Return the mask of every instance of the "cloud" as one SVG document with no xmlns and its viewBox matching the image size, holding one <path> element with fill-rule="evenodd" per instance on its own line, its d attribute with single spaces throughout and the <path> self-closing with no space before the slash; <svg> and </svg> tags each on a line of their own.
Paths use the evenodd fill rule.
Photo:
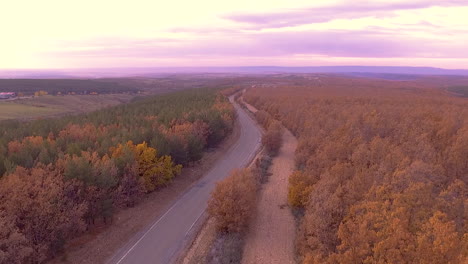
<svg viewBox="0 0 468 264">
<path fill-rule="evenodd" d="M 103 39 L 92 40 L 82 47 L 76 46 L 52 55 L 57 56 L 91 58 L 164 58 L 191 57 L 203 57 L 224 56 L 231 59 L 237 56 L 252 57 L 262 56 L 267 57 L 305 55 L 312 55 L 333 57 L 366 58 L 403 58 L 410 57 L 441 58 L 467 57 L 466 48 L 463 44 L 449 41 L 439 41 L 432 39 L 387 33 L 377 30 L 363 30 L 359 31 L 337 30 L 320 31 L 315 30 L 292 32 L 246 33 L 236 38 L 225 36 L 206 38 L 178 39 L 129 39 L 125 40 Z"/>
<path fill-rule="evenodd" d="M 462 0 L 432 0 L 430 1 L 402 2 L 385 3 L 367 2 L 359 2 L 351 4 L 339 4 L 334 6 L 322 7 L 317 7 L 301 9 L 289 9 L 281 12 L 271 13 L 240 13 L 227 15 L 223 18 L 236 22 L 247 24 L 251 28 L 259 29 L 268 28 L 279 28 L 296 26 L 305 24 L 322 23 L 337 19 L 353 19 L 372 16 L 381 18 L 384 17 L 392 16 L 395 11 L 402 10 L 406 10 L 421 9 L 436 6 L 448 7 L 459 6 L 464 6 L 468 5 L 468 1 Z"/>
<path fill-rule="evenodd" d="M 199 28 L 189 27 L 175 27 L 177 28 L 172 28 L 168 30 L 168 32 L 175 33 L 181 33 L 202 34 L 236 34 L 240 32 L 238 29 L 233 29 L 222 27 L 217 27 L 203 28 L 197 27 Z"/>
</svg>

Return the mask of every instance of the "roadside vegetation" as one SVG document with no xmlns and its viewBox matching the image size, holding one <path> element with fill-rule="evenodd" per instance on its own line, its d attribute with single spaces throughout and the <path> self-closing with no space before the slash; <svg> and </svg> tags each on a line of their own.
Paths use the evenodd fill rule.
<svg viewBox="0 0 468 264">
<path fill-rule="evenodd" d="M 467 263 L 468 231 L 467 213 L 468 192 L 468 103 L 466 99 L 449 97 L 431 89 L 418 88 L 413 90 L 393 88 L 398 85 L 408 85 L 403 82 L 389 82 L 390 87 L 374 85 L 388 82 L 353 79 L 347 81 L 324 78 L 319 81 L 312 81 L 305 85 L 280 86 L 275 88 L 261 87 L 249 89 L 244 98 L 247 102 L 277 118 L 298 137 L 299 143 L 296 153 L 297 170 L 289 178 L 289 204 L 304 211 L 299 220 L 296 247 L 300 263 Z M 358 88 L 352 83 L 362 83 Z"/>
<path fill-rule="evenodd" d="M 245 169 L 240 169 L 233 171 L 231 175 L 218 183 L 210 198 L 208 205 L 208 213 L 215 221 L 217 232 L 216 238 L 211 246 L 211 250 L 206 259 L 207 263 L 241 263 L 246 236 L 249 228 L 255 215 L 257 200 L 261 185 L 268 181 L 269 169 L 272 163 L 272 157 L 278 154 L 279 149 L 282 144 L 282 128 L 280 123 L 276 121 L 266 112 L 256 112 L 256 118 L 260 125 L 266 129 L 262 139 L 264 150 L 250 167 Z"/>
<path fill-rule="evenodd" d="M 182 165 L 187 166 L 201 158 L 205 149 L 216 145 L 231 132 L 235 118 L 233 106 L 216 89 L 198 89 L 142 99 L 134 102 L 75 116 L 22 122 L 12 120 L 0 122 L 0 193 L 0 263 L 42 263 L 60 253 L 66 242 L 93 228 L 96 223 L 111 223 L 114 210 L 135 205 L 145 194 L 167 186 L 180 172 Z"/>
<path fill-rule="evenodd" d="M 258 182 L 250 169 L 240 169 L 232 172 L 230 176 L 217 183 L 216 187 L 212 194 L 208 204 L 208 214 L 215 219 L 217 234 L 210 251 L 206 259 L 207 263 L 218 263 L 222 264 L 235 263 L 240 263 L 242 259 L 242 250 L 244 245 L 245 233 L 254 214 L 257 196 Z"/>
<path fill-rule="evenodd" d="M 257 183 L 255 177 L 249 169 L 240 169 L 232 172 L 230 176 L 218 183 L 214 191 L 208 204 L 208 213 L 215 218 L 218 231 L 227 233 L 244 231 L 247 227 L 250 217 L 251 217 L 255 207 Z"/>
</svg>

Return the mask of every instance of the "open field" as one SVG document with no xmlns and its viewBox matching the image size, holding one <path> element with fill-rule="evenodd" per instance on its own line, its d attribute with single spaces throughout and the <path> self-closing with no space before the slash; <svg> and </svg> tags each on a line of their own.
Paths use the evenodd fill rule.
<svg viewBox="0 0 468 264">
<path fill-rule="evenodd" d="M 76 95 L 54 96 L 50 95 L 38 97 L 14 100 L 15 101 L 0 101 L 0 120 L 13 119 L 32 119 L 56 116 L 67 114 L 74 114 L 84 112 L 88 112 L 130 101 L 135 96 L 128 94 L 106 94 L 104 95 Z"/>
<path fill-rule="evenodd" d="M 13 119 L 21 119 L 26 117 L 31 118 L 36 118 L 45 116 L 54 115 L 60 113 L 60 109 L 34 106 L 30 105 L 26 105 L 14 102 L 0 102 L 0 120 Z"/>
</svg>

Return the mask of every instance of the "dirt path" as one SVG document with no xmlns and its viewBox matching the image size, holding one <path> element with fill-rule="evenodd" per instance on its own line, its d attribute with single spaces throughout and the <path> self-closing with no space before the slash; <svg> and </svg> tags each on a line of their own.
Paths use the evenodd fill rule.
<svg viewBox="0 0 468 264">
<path fill-rule="evenodd" d="M 294 219 L 287 205 L 287 194 L 288 178 L 294 168 L 294 153 L 297 146 L 297 140 L 289 131 L 285 130 L 283 137 L 283 145 L 278 156 L 273 161 L 271 169 L 272 174 L 269 178 L 269 180 L 262 188 L 257 208 L 256 218 L 253 223 L 245 244 L 242 264 L 282 264 L 295 263 L 294 258 L 294 250 L 295 224 Z"/>
</svg>

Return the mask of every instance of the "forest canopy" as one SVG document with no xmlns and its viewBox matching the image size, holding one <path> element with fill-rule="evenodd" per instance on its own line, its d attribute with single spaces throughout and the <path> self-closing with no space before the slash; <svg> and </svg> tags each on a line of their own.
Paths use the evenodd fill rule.
<svg viewBox="0 0 468 264">
<path fill-rule="evenodd" d="M 164 187 L 181 172 L 182 165 L 187 165 L 200 159 L 205 149 L 216 145 L 231 132 L 234 124 L 235 112 L 228 100 L 215 89 L 197 89 L 137 100 L 133 102 L 85 114 L 26 122 L 6 121 L 0 123 L 0 263 L 41 263 L 60 253 L 66 241 L 78 236 L 91 227 L 96 221 L 109 222 L 116 208 L 132 206 L 145 194 Z"/>
<path fill-rule="evenodd" d="M 431 89 L 399 89 L 394 86 L 402 83 L 392 82 L 392 88 L 378 87 L 372 85 L 352 86 L 373 81 L 352 79 L 348 82 L 317 77 L 307 85 L 266 87 L 256 87 L 248 90 L 245 96 L 247 102 L 277 118 L 298 137 L 299 143 L 296 153 L 297 171 L 292 174 L 289 181 L 289 203 L 303 212 L 298 229 L 296 248 L 302 263 L 468 263 L 468 101 L 460 98 L 451 98 Z"/>
</svg>

